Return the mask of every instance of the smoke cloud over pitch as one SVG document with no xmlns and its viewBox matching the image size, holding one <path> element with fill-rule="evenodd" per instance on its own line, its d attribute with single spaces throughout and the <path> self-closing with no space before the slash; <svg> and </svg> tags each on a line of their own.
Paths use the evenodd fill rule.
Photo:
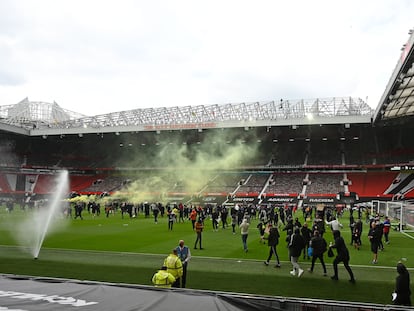
<svg viewBox="0 0 414 311">
<path fill-rule="evenodd" d="M 174 135 L 162 132 L 158 135 L 153 136 L 154 140 L 147 143 L 134 151 L 130 151 L 126 157 L 120 159 L 118 166 L 123 167 L 137 168 L 135 181 L 128 186 L 128 200 L 135 202 L 140 202 L 152 199 L 158 202 L 160 194 L 169 192 L 195 194 L 201 193 L 207 184 L 220 173 L 231 170 L 243 170 L 244 166 L 252 165 L 258 157 L 260 142 L 254 130 L 247 131 L 243 129 L 223 130 L 209 130 L 203 133 L 185 132 L 178 132 Z M 117 193 L 113 196 L 126 196 L 121 193 Z"/>
</svg>

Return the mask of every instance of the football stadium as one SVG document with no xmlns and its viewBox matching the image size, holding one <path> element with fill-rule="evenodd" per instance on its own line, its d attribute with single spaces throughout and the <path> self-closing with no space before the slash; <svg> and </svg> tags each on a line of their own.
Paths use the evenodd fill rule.
<svg viewBox="0 0 414 311">
<path fill-rule="evenodd" d="M 61 108 L 57 103 L 34 102 L 26 98 L 15 105 L 0 106 L 0 233 L 0 310 L 316 310 L 406 310 L 411 307 L 393 305 L 391 295 L 395 289 L 396 267 L 400 261 L 412 272 L 414 266 L 414 35 L 412 30 L 375 110 L 360 98 L 347 97 L 302 99 L 278 99 L 273 101 L 140 109 L 88 116 Z M 312 261 L 305 252 L 299 256 L 300 273 L 296 275 L 289 257 L 289 220 L 297 220 L 299 228 L 306 224 L 312 229 L 318 217 L 327 221 L 336 217 L 342 225 L 341 232 L 350 254 L 350 265 L 355 278 L 349 282 L 348 272 L 340 262 L 338 280 L 332 280 L 334 260 L 325 253 L 326 274 L 317 260 L 314 270 L 310 271 Z M 185 288 L 154 288 L 151 279 L 181 239 L 191 251 Z M 380 223 L 389 218 L 389 236 L 374 258 L 368 237 L 371 222 L 377 218 Z M 277 247 L 278 260 L 266 261 L 269 251 L 266 225 L 270 223 L 277 227 L 280 235 Z M 191 216 L 192 209 L 204 226 L 199 248 Z M 242 243 L 240 228 L 243 217 L 250 223 L 246 245 Z M 353 241 L 354 225 L 361 222 L 360 243 Z M 328 243 L 335 241 L 330 226 L 326 225 L 324 237 Z"/>
</svg>

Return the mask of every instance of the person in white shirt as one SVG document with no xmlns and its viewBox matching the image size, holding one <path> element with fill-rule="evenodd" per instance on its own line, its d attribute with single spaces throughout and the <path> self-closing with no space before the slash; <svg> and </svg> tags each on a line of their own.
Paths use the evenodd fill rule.
<svg viewBox="0 0 414 311">
<path fill-rule="evenodd" d="M 343 226 L 334 216 L 330 222 L 329 220 L 329 222 L 325 220 L 326 225 L 329 225 L 331 227 L 332 231 L 334 231 L 338 230 L 339 231 L 342 227 L 343 229 Z"/>
</svg>

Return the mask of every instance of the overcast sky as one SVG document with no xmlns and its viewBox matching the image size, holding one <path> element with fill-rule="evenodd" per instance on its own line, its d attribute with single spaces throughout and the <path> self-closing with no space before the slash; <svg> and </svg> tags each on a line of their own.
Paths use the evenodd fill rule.
<svg viewBox="0 0 414 311">
<path fill-rule="evenodd" d="M 218 104 L 289 99 L 307 99 L 331 97 L 354 96 L 367 100 L 370 107 L 376 107 L 401 54 L 401 47 L 409 39 L 408 30 L 414 27 L 414 0 L 326 0 L 251 1 L 235 0 L 184 1 L 162 0 L 139 1 L 37 0 L 0 0 L 0 105 L 13 105 L 26 97 L 33 101 L 56 102 L 63 108 L 88 115 L 93 115 L 139 108 Z"/>
</svg>

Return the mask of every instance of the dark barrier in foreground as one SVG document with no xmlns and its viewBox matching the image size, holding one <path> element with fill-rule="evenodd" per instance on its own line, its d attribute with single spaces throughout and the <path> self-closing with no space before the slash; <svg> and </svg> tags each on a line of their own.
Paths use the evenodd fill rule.
<svg viewBox="0 0 414 311">
<path fill-rule="evenodd" d="M 9 275 L 2 274 L 0 278 L 0 310 L 54 311 L 77 310 L 87 311 L 96 310 L 102 311 L 161 310 L 178 310 L 183 311 L 206 310 L 211 311 L 218 310 L 232 311 L 301 310 L 335 311 L 356 310 L 360 311 L 389 310 L 406 310 L 414 308 L 400 307 L 389 305 L 376 305 L 351 302 L 318 300 L 282 297 L 259 296 L 220 292 L 184 289 L 160 289 L 149 286 L 98 282 L 71 280 L 67 279 L 49 278 Z"/>
</svg>

